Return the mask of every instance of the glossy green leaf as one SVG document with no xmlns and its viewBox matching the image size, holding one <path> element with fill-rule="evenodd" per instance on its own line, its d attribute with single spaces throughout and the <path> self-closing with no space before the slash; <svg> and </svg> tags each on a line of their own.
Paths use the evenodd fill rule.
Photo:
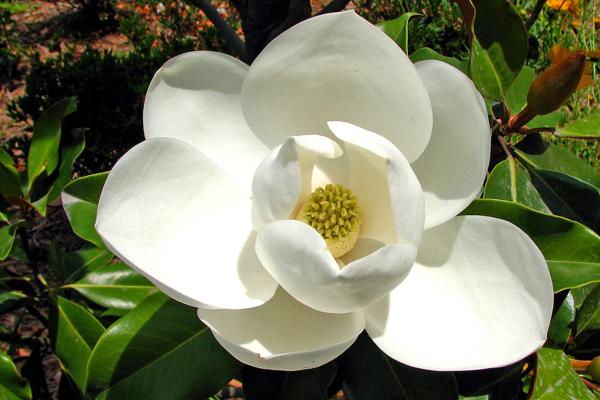
<svg viewBox="0 0 600 400">
<path fill-rule="evenodd" d="M 596 138 L 600 138 L 600 110 L 595 110 L 588 115 L 578 120 L 572 122 L 558 129 L 555 133 L 559 136 L 566 137 L 577 137 Z"/>
<path fill-rule="evenodd" d="M 586 298 L 578 312 L 576 318 L 577 336 L 584 331 L 589 330 L 595 330 L 600 329 L 600 286 L 592 290 Z"/>
<path fill-rule="evenodd" d="M 582 382 L 581 379 L 572 368 L 569 358 L 560 350 L 545 348 L 541 348 L 537 354 L 537 366 L 536 375 L 531 400 L 564 400 L 568 399 L 587 400 L 594 400 L 595 396 L 590 392 Z"/>
<path fill-rule="evenodd" d="M 144 277 L 127 266 L 123 263 L 105 265 L 90 272 L 77 282 L 64 286 L 75 290 L 88 299 L 104 307 L 109 308 L 129 310 L 134 308 L 142 301 L 151 294 L 157 291 L 156 287 Z"/>
<path fill-rule="evenodd" d="M 59 101 L 45 111 L 34 124 L 33 135 L 29 151 L 27 163 L 28 181 L 28 185 L 29 189 L 34 181 L 45 169 L 49 175 L 58 167 L 59 161 L 59 148 L 61 137 L 61 127 L 63 118 L 76 110 L 76 97 L 69 97 Z"/>
<path fill-rule="evenodd" d="M 54 273 L 62 283 L 70 283 L 81 278 L 83 276 L 94 269 L 108 264 L 114 257 L 112 253 L 106 249 L 100 248 L 94 246 L 84 247 L 77 251 L 69 253 L 63 252 L 56 243 L 53 243 L 50 249 L 49 263 Z"/>
<path fill-rule="evenodd" d="M 481 396 L 475 396 L 471 397 L 459 396 L 459 400 L 489 400 L 489 396 L 488 395 L 485 395 Z"/>
<path fill-rule="evenodd" d="M 4 260 L 10 255 L 14 242 L 18 228 L 22 225 L 22 220 L 17 222 L 9 225 L 2 226 L 0 229 L 0 261 Z"/>
<path fill-rule="evenodd" d="M 320 367 L 306 370 L 288 372 L 282 371 L 276 371 L 260 369 L 245 365 L 242 372 L 242 379 L 244 392 L 246 400 L 261 400 L 265 399 L 280 400 L 303 400 L 307 399 L 316 400 L 328 400 L 327 390 L 336 375 L 337 369 L 335 362 L 330 362 Z"/>
<path fill-rule="evenodd" d="M 0 351 L 0 399 L 7 400 L 27 400 L 32 398 L 31 388 L 27 380 L 23 379 L 12 360 L 6 353 Z"/>
<path fill-rule="evenodd" d="M 93 352 L 89 362 L 89 377 L 88 390 L 94 393 L 100 393 L 97 399 L 173 399 L 206 398 L 218 392 L 240 369 L 241 365 L 235 360 L 217 343 L 209 329 L 200 322 L 195 309 L 176 302 L 159 292 L 150 296 L 132 311 L 113 324 L 100 339 Z"/>
<path fill-rule="evenodd" d="M 497 164 L 487 178 L 484 190 L 484 198 L 497 199 L 511 201 L 519 203 L 536 210 L 543 212 L 550 213 L 550 211 L 531 182 L 530 175 L 518 160 L 510 159 L 506 159 Z"/>
<path fill-rule="evenodd" d="M 22 300 L 27 298 L 27 295 L 26 295 L 20 291 L 13 289 L 4 283 L 0 281 L 0 314 L 4 313 L 6 310 L 10 309 L 14 305 Z"/>
<path fill-rule="evenodd" d="M 21 197 L 21 188 L 19 176 L 12 159 L 10 155 L 0 148 L 0 194 L 7 195 L 13 195 L 17 197 Z"/>
<path fill-rule="evenodd" d="M 52 316 L 52 336 L 55 353 L 60 361 L 63 368 L 72 378 L 82 392 L 85 391 L 87 380 L 87 364 L 93 348 L 100 337 L 104 332 L 104 328 L 93 315 L 79 305 L 62 297 L 58 297 L 55 312 Z"/>
<path fill-rule="evenodd" d="M 415 16 L 419 16 L 423 14 L 421 14 L 414 12 L 408 12 L 395 19 L 391 20 L 385 21 L 377 25 L 381 29 L 391 38 L 393 39 L 406 54 L 408 54 L 408 25 L 411 18 Z"/>
<path fill-rule="evenodd" d="M 349 400 L 399 399 L 404 400 L 449 400 L 458 398 L 456 382 L 452 373 L 428 371 L 410 367 L 399 363 L 386 356 L 372 341 L 364 331 L 352 346 L 336 360 L 338 368 L 344 383 L 344 392 Z"/>
<path fill-rule="evenodd" d="M 546 258 L 552 279 L 555 292 L 572 287 L 581 286 L 596 281 L 589 274 L 590 268 L 597 272 L 600 268 L 600 237 L 591 230 L 583 225 L 559 216 L 550 215 L 539 212 L 518 204 L 502 200 L 480 199 L 475 201 L 461 214 L 470 215 L 484 215 L 503 219 L 511 222 L 520 228 L 531 237 Z M 566 280 L 564 269 L 568 266 L 572 267 Z M 560 266 L 560 272 L 555 274 L 554 267 Z M 582 263 L 588 266 L 584 269 L 578 268 Z"/>
<path fill-rule="evenodd" d="M 572 331 L 575 319 L 575 303 L 573 295 L 569 293 L 553 317 L 551 323 L 548 334 L 548 340 L 552 347 L 560 348 L 564 347 Z"/>
<path fill-rule="evenodd" d="M 571 292 L 573 295 L 575 302 L 575 309 L 579 309 L 585 300 L 585 299 L 596 287 L 600 286 L 600 283 L 593 283 L 572 289 Z"/>
<path fill-rule="evenodd" d="M 73 173 L 73 164 L 85 147 L 84 129 L 72 129 L 67 135 L 62 135 L 67 137 L 62 140 L 60 148 L 60 165 L 57 171 L 48 179 L 52 182 L 43 196 L 37 199 L 31 201 L 32 206 L 42 215 L 45 216 L 47 204 L 60 196 L 62 190 L 71 180 Z"/>
<path fill-rule="evenodd" d="M 600 264 L 596 262 L 559 261 L 548 260 L 548 265 L 553 278 L 554 287 L 555 293 L 568 288 L 577 288 L 596 282 L 600 282 Z"/>
<path fill-rule="evenodd" d="M 101 191 L 109 172 L 105 172 L 76 179 L 69 183 L 64 189 L 62 193 L 63 206 L 73 230 L 79 237 L 92 243 L 104 249 L 105 245 L 95 229 L 95 223 L 97 211 L 97 206 Z"/>
<path fill-rule="evenodd" d="M 503 98 L 508 89 L 517 76 L 523 65 L 527 54 L 528 41 L 525 26 L 514 7 L 506 0 L 472 0 L 475 10 L 475 16 L 473 24 L 473 37 L 470 61 L 470 75 L 476 86 L 485 97 L 495 100 Z"/>
<path fill-rule="evenodd" d="M 553 213 L 582 223 L 589 227 L 596 232 L 600 232 L 600 190 L 594 186 L 576 178 L 558 172 L 539 170 L 525 161 L 528 170 L 530 174 L 532 183 L 543 200 Z"/>
<path fill-rule="evenodd" d="M 514 81 L 506 92 L 505 97 L 505 102 L 512 114 L 518 113 L 525 105 L 527 101 L 527 95 L 529 88 L 536 76 L 536 74 L 533 68 L 524 65 Z M 561 114 L 558 110 L 551 113 L 543 115 L 539 115 L 526 124 L 528 128 L 551 127 L 556 127 L 561 120 Z"/>
<path fill-rule="evenodd" d="M 578 178 L 583 181 L 600 188 L 600 177 L 590 165 L 569 151 L 559 146 L 546 142 L 538 135 L 529 135 L 517 145 L 516 152 L 518 156 L 539 170 L 554 171 Z"/>
<path fill-rule="evenodd" d="M 410 55 L 410 60 L 414 63 L 421 61 L 430 60 L 436 60 L 444 62 L 453 66 L 458 69 L 466 75 L 468 75 L 468 61 L 461 61 L 453 57 L 448 57 L 440 54 L 434 50 L 428 47 L 424 47 L 416 50 Z"/>
</svg>

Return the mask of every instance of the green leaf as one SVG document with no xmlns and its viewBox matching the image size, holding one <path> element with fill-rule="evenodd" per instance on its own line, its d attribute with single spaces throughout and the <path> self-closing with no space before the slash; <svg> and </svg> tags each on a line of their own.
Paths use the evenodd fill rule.
<svg viewBox="0 0 600 400">
<path fill-rule="evenodd" d="M 67 371 L 82 392 L 85 392 L 87 377 L 87 364 L 93 348 L 100 337 L 104 332 L 104 327 L 97 321 L 95 317 L 81 306 L 62 297 L 58 297 L 55 312 L 53 315 L 51 331 L 55 353 L 62 365 L 64 370 Z"/>
<path fill-rule="evenodd" d="M 578 312 L 576 320 L 577 332 L 576 336 L 586 330 L 595 330 L 600 329 L 600 286 L 592 290 L 586 298 Z"/>
<path fill-rule="evenodd" d="M 3 226 L 0 230 L 0 261 L 4 260 L 10 255 L 18 228 L 22 225 L 23 221 L 19 221 L 13 224 Z"/>
<path fill-rule="evenodd" d="M 127 266 L 122 263 L 105 265 L 90 272 L 77 282 L 64 286 L 75 290 L 88 299 L 104 307 L 109 308 L 128 310 L 134 308 L 142 301 L 151 294 L 157 291 L 156 287 L 144 277 Z"/>
<path fill-rule="evenodd" d="M 579 179 L 600 188 L 600 177 L 590 165 L 569 151 L 559 146 L 547 142 L 541 139 L 540 135 L 527 135 L 526 138 L 517 145 L 516 154 L 522 159 L 539 170 L 552 171 L 562 173 Z"/>
<path fill-rule="evenodd" d="M 600 138 L 600 110 L 595 110 L 588 115 L 576 121 L 572 122 L 557 130 L 556 135 L 563 137 L 575 137 L 596 138 Z"/>
<path fill-rule="evenodd" d="M 415 16 L 421 16 L 421 14 L 414 12 L 408 12 L 395 19 L 391 20 L 385 21 L 377 25 L 385 33 L 396 42 L 403 51 L 408 55 L 408 25 L 411 18 Z"/>
<path fill-rule="evenodd" d="M 571 334 L 575 318 L 575 303 L 573 295 L 569 293 L 553 317 L 551 323 L 548 334 L 548 340 L 552 345 L 553 347 L 562 348 L 566 345 L 568 339 Z"/>
<path fill-rule="evenodd" d="M 109 172 L 106 172 L 87 176 L 73 180 L 64 188 L 62 196 L 63 206 L 73 230 L 79 237 L 92 243 L 101 248 L 106 248 L 95 228 L 95 223 L 97 211 L 97 206 L 101 191 Z"/>
<path fill-rule="evenodd" d="M 591 283 L 600 282 L 600 264 L 596 262 L 559 261 L 548 260 L 548 264 L 553 280 L 555 292 L 570 288 L 578 288 L 587 285 Z"/>
<path fill-rule="evenodd" d="M 596 287 L 600 286 L 598 283 L 593 283 L 572 289 L 571 292 L 574 298 L 575 302 L 575 309 L 579 309 L 587 297 Z"/>
<path fill-rule="evenodd" d="M 352 346 L 337 359 L 338 369 L 345 384 L 344 389 L 345 394 L 349 400 L 401 399 L 406 400 L 449 400 L 458 398 L 456 382 L 452 373 L 429 371 L 410 367 L 399 363 L 389 358 L 374 344 L 367 334 L 363 332 Z"/>
<path fill-rule="evenodd" d="M 57 171 L 50 179 L 52 182 L 45 195 L 31 203 L 34 208 L 42 215 L 45 216 L 47 203 L 51 202 L 60 196 L 62 190 L 71 180 L 73 173 L 73 164 L 85 147 L 84 129 L 77 128 L 72 130 L 66 139 L 63 138 L 60 149 L 61 156 L 60 159 L 60 165 Z"/>
<path fill-rule="evenodd" d="M 19 176 L 12 159 L 10 155 L 0 148 L 0 194 L 7 195 L 12 195 L 20 198 L 22 194 Z"/>
<path fill-rule="evenodd" d="M 448 57 L 440 54 L 434 50 L 428 47 L 424 47 L 416 50 L 410 55 L 410 60 L 414 63 L 421 61 L 428 60 L 436 60 L 444 62 L 453 66 L 458 69 L 466 75 L 468 75 L 468 61 L 461 61 L 453 57 Z"/>
<path fill-rule="evenodd" d="M 6 353 L 0 351 L 0 398 L 4 400 L 26 400 L 32 398 L 31 388 L 27 380 L 23 379 L 12 360 Z"/>
<path fill-rule="evenodd" d="M 512 114 L 515 114 L 522 110 L 527 101 L 527 95 L 529 88 L 536 76 L 534 69 L 525 65 L 519 73 L 514 81 L 510 86 L 505 95 L 505 102 Z M 551 113 L 543 115 L 538 115 L 527 124 L 527 128 L 552 127 L 556 127 L 561 120 L 561 114 L 558 110 Z"/>
<path fill-rule="evenodd" d="M 496 100 L 504 97 L 507 90 L 517 76 L 523 65 L 527 54 L 528 41 L 525 26 L 514 7 L 507 0 L 472 0 L 475 10 L 475 16 L 473 24 L 473 37 L 470 62 L 470 75 L 476 86 L 485 97 Z"/>
<path fill-rule="evenodd" d="M 588 390 L 579 377 L 572 368 L 569 358 L 560 350 L 545 348 L 541 348 L 537 354 L 537 368 L 531 400 L 564 400 L 568 399 L 587 400 L 594 400 L 595 396 Z"/>
<path fill-rule="evenodd" d="M 506 159 L 496 165 L 488 177 L 485 185 L 484 194 L 484 198 L 505 200 L 519 203 L 536 210 L 550 214 L 550 211 L 531 182 L 530 176 L 521 163 L 513 159 Z"/>
<path fill-rule="evenodd" d="M 77 251 L 69 253 L 64 252 L 53 242 L 50 249 L 49 263 L 54 273 L 62 283 L 70 283 L 80 278 L 94 269 L 108 264 L 114 257 L 112 253 L 106 249 L 100 248 L 93 246 L 85 247 Z"/>
<path fill-rule="evenodd" d="M 45 111 L 34 124 L 33 135 L 29 151 L 27 165 L 28 171 L 28 187 L 31 188 L 33 181 L 46 169 L 48 176 L 58 167 L 59 157 L 59 148 L 61 137 L 61 126 L 63 118 L 76 110 L 76 97 L 69 97 L 59 101 Z"/>
<path fill-rule="evenodd" d="M 545 203 L 553 213 L 582 223 L 589 227 L 596 232 L 600 232 L 600 190 L 594 186 L 576 178 L 557 172 L 551 171 L 537 170 L 532 165 L 527 165 L 533 184 Z"/>
<path fill-rule="evenodd" d="M 241 366 L 217 343 L 209 329 L 200 322 L 195 309 L 173 301 L 159 291 L 147 298 L 132 311 L 114 323 L 99 340 L 89 361 L 89 377 L 88 390 L 95 393 L 101 392 L 98 399 L 170 399 L 207 398 L 220 390 L 239 370 Z"/>
<path fill-rule="evenodd" d="M 572 287 L 581 286 L 596 280 L 589 276 L 590 270 L 599 271 L 600 267 L 600 237 L 587 227 L 576 222 L 557 216 L 550 215 L 539 212 L 518 204 L 501 200 L 480 199 L 475 201 L 461 214 L 468 215 L 484 215 L 503 219 L 513 223 L 529 235 L 540 249 L 547 261 L 552 278 L 554 290 L 556 292 Z M 567 265 L 572 267 L 566 279 L 564 269 Z M 556 273 L 554 269 L 557 265 L 561 268 L 560 273 Z M 583 269 L 578 268 L 582 263 L 588 266 Z"/>
<path fill-rule="evenodd" d="M 281 400 L 303 400 L 307 399 L 316 400 L 328 400 L 327 391 L 337 372 L 337 368 L 335 362 L 330 362 L 320 367 L 306 370 L 289 372 L 266 370 L 245 365 L 242 374 L 243 387 L 246 400 L 260 400 L 264 399 Z"/>
<path fill-rule="evenodd" d="M 11 308 L 14 304 L 22 300 L 27 298 L 27 295 L 18 290 L 14 290 L 3 282 L 0 282 L 0 314 L 2 314 L 7 310 Z"/>
</svg>

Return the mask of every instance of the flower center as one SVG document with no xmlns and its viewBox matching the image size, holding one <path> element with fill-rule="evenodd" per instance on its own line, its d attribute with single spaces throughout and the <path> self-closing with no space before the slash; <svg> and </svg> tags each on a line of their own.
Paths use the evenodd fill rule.
<svg viewBox="0 0 600 400">
<path fill-rule="evenodd" d="M 340 257 L 352 249 L 357 242 L 360 224 L 360 210 L 358 206 L 356 197 L 352 194 L 351 190 L 339 184 L 329 184 L 324 187 L 318 187 L 314 192 L 310 194 L 298 213 L 296 218 L 314 228 L 325 239 L 328 249 L 335 258 Z"/>
</svg>

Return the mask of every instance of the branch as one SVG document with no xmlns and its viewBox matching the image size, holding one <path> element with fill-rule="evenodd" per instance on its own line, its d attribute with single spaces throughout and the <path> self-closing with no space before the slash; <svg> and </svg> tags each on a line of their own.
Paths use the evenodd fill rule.
<svg viewBox="0 0 600 400">
<path fill-rule="evenodd" d="M 333 12 L 337 12 L 343 10 L 350 0 L 333 0 L 328 4 L 318 13 L 315 15 L 320 15 Z"/>
<path fill-rule="evenodd" d="M 531 28 L 538 18 L 541 12 L 546 1 L 547 0 L 537 0 L 536 4 L 532 13 L 526 23 L 526 29 L 528 30 Z"/>
<path fill-rule="evenodd" d="M 216 9 L 210 2 L 209 0 L 187 0 L 192 4 L 203 11 L 208 18 L 215 26 L 234 54 L 241 58 L 245 58 L 245 52 L 244 43 L 229 24 L 223 19 Z"/>
</svg>

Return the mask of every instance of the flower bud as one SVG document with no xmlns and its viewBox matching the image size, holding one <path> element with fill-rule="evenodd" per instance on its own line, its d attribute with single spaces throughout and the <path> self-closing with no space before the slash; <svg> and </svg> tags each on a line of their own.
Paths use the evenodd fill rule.
<svg viewBox="0 0 600 400">
<path fill-rule="evenodd" d="M 600 382 L 600 356 L 596 356 L 588 366 L 587 365 L 586 371 L 592 378 L 595 382 Z"/>
<path fill-rule="evenodd" d="M 540 74 L 531 85 L 527 97 L 527 106 L 532 113 L 540 115 L 549 113 L 559 108 L 568 98 L 576 88 L 584 71 L 585 61 L 585 53 L 582 51 L 577 51 L 558 64 L 552 66 Z"/>
</svg>

